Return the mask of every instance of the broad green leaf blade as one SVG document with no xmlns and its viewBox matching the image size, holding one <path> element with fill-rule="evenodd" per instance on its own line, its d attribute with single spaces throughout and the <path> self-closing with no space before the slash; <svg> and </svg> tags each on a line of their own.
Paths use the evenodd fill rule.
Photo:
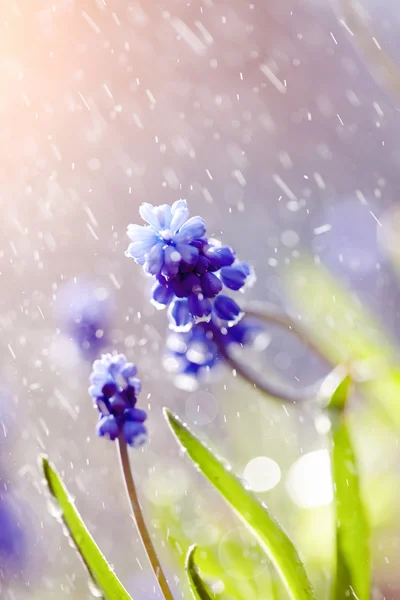
<svg viewBox="0 0 400 600">
<path fill-rule="evenodd" d="M 164 407 L 164 414 L 174 434 L 195 464 L 216 488 L 233 509 L 241 520 L 255 536 L 269 557 L 279 574 L 292 600 L 316 600 L 305 571 L 294 545 L 278 524 L 269 514 L 267 510 L 252 493 L 246 490 L 235 476 L 224 467 L 221 463 L 190 431 L 179 419 Z"/>
<path fill-rule="evenodd" d="M 185 567 L 187 572 L 192 592 L 195 600 L 211 600 L 215 599 L 215 595 L 211 594 L 198 572 L 196 564 L 194 559 L 197 546 L 193 544 L 189 549 L 187 554 Z"/>
<path fill-rule="evenodd" d="M 127 592 L 113 571 L 84 524 L 69 495 L 58 473 L 46 457 L 42 455 L 41 459 L 43 471 L 49 491 L 57 502 L 62 512 L 62 518 L 81 557 L 91 577 L 103 593 L 108 600 L 132 600 L 131 596 Z"/>
<path fill-rule="evenodd" d="M 359 600 L 369 600 L 370 596 L 371 574 L 369 541 L 369 528 L 363 507 L 355 457 L 347 425 L 343 414 L 337 415 L 337 422 L 334 426 L 333 435 L 332 467 L 335 493 L 336 515 L 336 553 L 337 567 L 336 578 L 332 596 L 332 600 L 341 600 L 355 596 Z"/>
</svg>

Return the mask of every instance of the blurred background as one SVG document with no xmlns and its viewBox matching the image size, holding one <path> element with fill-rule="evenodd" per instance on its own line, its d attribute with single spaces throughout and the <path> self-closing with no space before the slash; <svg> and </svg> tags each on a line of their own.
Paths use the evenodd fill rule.
<svg viewBox="0 0 400 600">
<path fill-rule="evenodd" d="M 223 599 L 285 599 L 256 546 L 214 492 L 180 454 L 161 416 L 162 405 L 172 408 L 206 440 L 259 495 L 297 543 L 320 599 L 329 598 L 334 545 L 334 529 L 329 459 L 329 420 L 308 406 L 286 407 L 259 394 L 222 367 L 197 389 L 178 390 L 162 366 L 167 318 L 148 302 L 150 284 L 140 268 L 124 256 L 127 224 L 139 222 L 138 208 L 143 201 L 159 204 L 187 198 L 192 214 L 200 214 L 208 221 L 208 232 L 234 247 L 240 257 L 255 266 L 257 282 L 246 298 L 268 301 L 297 315 L 331 362 L 359 360 L 367 372 L 362 392 L 352 398 L 352 429 L 373 536 L 374 599 L 400 599 L 400 457 L 399 284 L 399 106 L 389 92 L 377 84 L 344 25 L 338 5 L 320 0 L 168 0 L 3 0 L 0 9 L 0 195 L 1 217 L 0 506 L 0 596 L 9 599 L 88 599 L 98 595 L 55 516 L 44 490 L 37 461 L 39 453 L 47 453 L 60 470 L 88 527 L 135 600 L 160 599 L 131 519 L 119 473 L 114 445 L 93 435 L 97 417 L 87 393 L 91 359 L 103 349 L 123 352 L 138 365 L 144 386 L 140 401 L 149 413 L 150 444 L 130 454 L 144 508 L 165 566 L 176 585 L 176 598 L 188 597 L 181 566 L 187 546 L 195 541 L 202 547 L 201 566 L 219 582 L 215 589 Z M 294 386 L 307 386 L 327 372 L 324 364 L 284 330 L 270 328 L 268 348 L 256 360 Z M 363 0 L 374 36 L 400 66 L 400 13 L 395 0 Z M 69 326 L 93 299 L 99 308 L 96 347 L 86 347 Z"/>
</svg>

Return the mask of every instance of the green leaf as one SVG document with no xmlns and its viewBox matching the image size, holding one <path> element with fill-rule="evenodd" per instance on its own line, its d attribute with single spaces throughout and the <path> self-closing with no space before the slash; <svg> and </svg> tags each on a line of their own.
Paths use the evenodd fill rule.
<svg viewBox="0 0 400 600">
<path fill-rule="evenodd" d="M 196 600 L 213 600 L 216 596 L 211 594 L 206 585 L 199 574 L 194 558 L 197 547 L 196 545 L 192 545 L 189 549 L 187 554 L 185 566 L 188 576 L 191 588 L 193 595 Z"/>
<path fill-rule="evenodd" d="M 61 516 L 76 547 L 92 579 L 109 600 L 133 600 L 119 580 L 96 544 L 82 520 L 71 499 L 59 475 L 46 456 L 41 456 L 41 462 L 43 471 L 49 491 L 57 502 L 62 512 Z"/>
<path fill-rule="evenodd" d="M 280 576 L 292 600 L 316 600 L 303 566 L 294 545 L 278 524 L 269 514 L 267 510 L 252 493 L 246 490 L 239 481 L 190 431 L 179 419 L 164 407 L 164 414 L 174 434 L 195 464 L 216 488 L 233 509 L 242 521 L 254 535 L 269 557 Z"/>
<path fill-rule="evenodd" d="M 387 423 L 400 429 L 400 405 L 398 401 L 400 394 L 400 373 L 398 369 L 397 349 L 395 341 L 379 320 L 353 292 L 333 277 L 328 270 L 320 265 L 315 265 L 311 259 L 303 259 L 295 262 L 286 272 L 285 281 L 289 296 L 301 314 L 301 321 L 314 341 L 331 362 L 351 365 L 353 374 L 358 371 L 359 388 L 386 417 Z"/>
<path fill-rule="evenodd" d="M 343 365 L 337 365 L 326 377 L 320 386 L 319 397 L 318 399 L 321 406 L 337 409 L 339 411 L 343 410 L 346 405 L 352 384 L 352 379 L 348 373 L 348 369 Z"/>
<path fill-rule="evenodd" d="M 336 515 L 336 559 L 337 565 L 335 583 L 332 594 L 332 600 L 355 597 L 359 600 L 369 600 L 370 596 L 371 574 L 369 541 L 369 526 L 366 518 L 362 500 L 356 462 L 347 424 L 342 413 L 334 424 L 333 435 L 332 465 L 335 493 Z"/>
<path fill-rule="evenodd" d="M 343 410 L 345 407 L 349 393 L 352 383 L 351 377 L 347 375 L 340 383 L 331 398 L 331 401 L 329 405 L 330 408 L 334 408 L 338 410 Z"/>
</svg>

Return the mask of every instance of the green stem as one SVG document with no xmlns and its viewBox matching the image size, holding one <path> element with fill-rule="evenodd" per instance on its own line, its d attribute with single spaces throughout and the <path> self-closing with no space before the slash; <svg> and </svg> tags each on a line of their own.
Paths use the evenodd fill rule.
<svg viewBox="0 0 400 600">
<path fill-rule="evenodd" d="M 166 579 L 146 525 L 138 498 L 131 470 L 127 447 L 126 443 L 121 436 L 118 440 L 118 450 L 120 461 L 122 471 L 128 497 L 139 533 L 144 547 L 153 570 L 165 599 L 168 600 L 174 600 Z"/>
<path fill-rule="evenodd" d="M 303 389 L 297 390 L 279 382 L 268 381 L 265 377 L 261 375 L 253 369 L 246 366 L 230 354 L 223 343 L 217 345 L 219 353 L 223 356 L 225 363 L 229 365 L 239 376 L 270 397 L 278 399 L 283 402 L 295 404 L 302 403 L 307 401 L 314 400 L 318 393 L 321 382 Z"/>
<path fill-rule="evenodd" d="M 300 324 L 299 320 L 287 313 L 275 308 L 272 304 L 256 302 L 249 302 L 242 308 L 247 316 L 274 325 L 287 329 L 294 335 L 325 364 L 329 367 L 335 366 L 323 352 L 318 345 L 313 341 L 304 327 Z"/>
<path fill-rule="evenodd" d="M 298 390 L 281 382 L 275 382 L 269 380 L 258 372 L 244 364 L 233 356 L 226 347 L 222 340 L 216 339 L 219 352 L 230 367 L 236 371 L 239 376 L 246 380 L 264 393 L 271 397 L 276 398 L 284 402 L 296 404 L 308 401 L 313 401 L 318 394 L 321 384 L 323 380 L 319 381 L 312 385 L 302 389 Z M 279 326 L 287 329 L 297 337 L 310 349 L 326 364 L 332 368 L 332 363 L 328 359 L 312 341 L 305 330 L 297 323 L 295 319 L 271 306 L 266 304 L 248 304 L 242 308 L 245 313 L 245 317 L 253 318 L 263 322 Z"/>
</svg>

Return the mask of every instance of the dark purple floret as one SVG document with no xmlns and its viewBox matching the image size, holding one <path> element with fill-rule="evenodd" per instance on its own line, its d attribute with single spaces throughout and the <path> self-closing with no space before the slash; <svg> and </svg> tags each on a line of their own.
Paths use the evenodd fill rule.
<svg viewBox="0 0 400 600">
<path fill-rule="evenodd" d="M 204 294 L 200 292 L 193 292 L 188 298 L 189 313 L 198 321 L 201 320 L 209 320 L 212 310 L 212 305 L 210 300 L 204 296 Z"/>
<path fill-rule="evenodd" d="M 251 271 L 249 267 L 246 263 L 238 263 L 231 266 L 222 267 L 220 271 L 220 275 L 222 283 L 227 287 L 232 290 L 237 291 L 241 289 L 245 284 L 247 279 L 250 275 Z"/>
<path fill-rule="evenodd" d="M 213 298 L 218 295 L 221 291 L 223 286 L 221 281 L 214 273 L 207 271 L 200 277 L 201 289 L 205 296 L 209 298 Z"/>
<path fill-rule="evenodd" d="M 231 297 L 221 294 L 214 300 L 214 310 L 217 317 L 223 321 L 233 324 L 239 320 L 243 314 L 239 306 Z"/>
<path fill-rule="evenodd" d="M 225 266 L 229 266 L 233 264 L 235 260 L 235 255 L 234 251 L 230 248 L 226 246 L 212 246 L 205 250 L 205 257 L 209 260 L 211 264 L 212 270 L 218 270 Z"/>
</svg>

